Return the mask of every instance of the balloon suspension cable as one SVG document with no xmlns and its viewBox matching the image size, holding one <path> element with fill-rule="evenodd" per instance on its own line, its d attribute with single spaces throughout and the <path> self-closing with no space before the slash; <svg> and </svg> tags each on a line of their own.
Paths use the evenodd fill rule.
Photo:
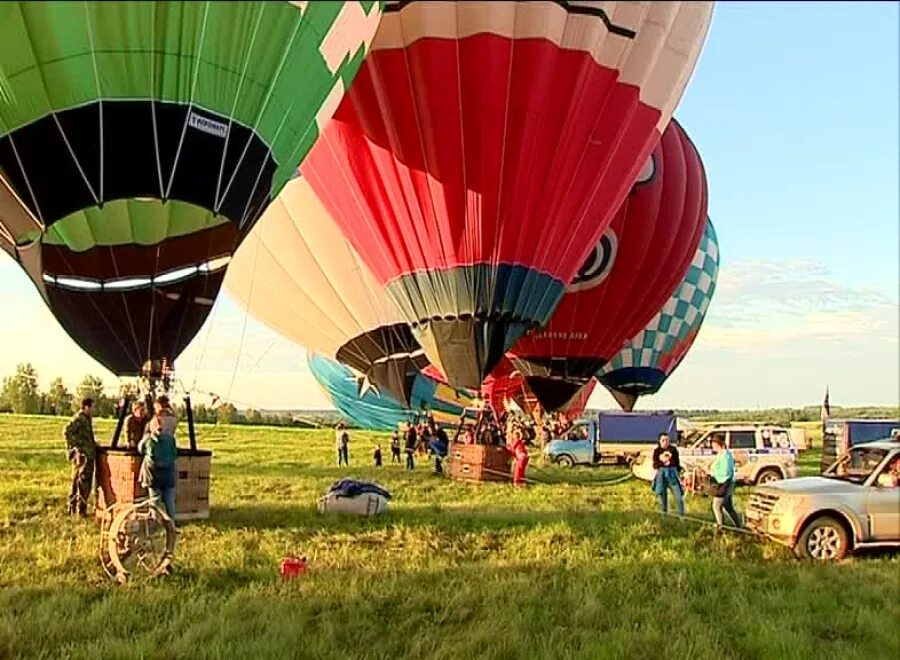
<svg viewBox="0 0 900 660">
<path fill-rule="evenodd" d="M 228 397 L 223 397 L 213 392 L 200 389 L 194 389 L 190 393 L 208 396 L 212 401 L 212 407 L 217 408 L 225 404 L 238 405 L 247 410 L 254 410 L 264 414 L 276 415 L 285 413 L 285 411 L 265 408 L 257 406 L 249 402 L 243 401 Z M 313 417 L 292 412 L 290 417 L 304 422 L 316 428 L 330 428 L 329 424 L 321 424 L 315 421 Z"/>
<path fill-rule="evenodd" d="M 242 354 L 246 333 L 249 316 L 249 311 L 252 301 L 255 284 L 259 253 L 260 249 L 259 242 L 257 242 L 254 257 L 253 267 L 251 271 L 250 287 L 248 295 L 247 303 L 244 310 L 244 315 L 239 344 L 229 386 L 226 394 L 225 399 L 229 399 L 234 385 Z"/>
<path fill-rule="evenodd" d="M 253 373 L 256 368 L 268 354 L 275 344 L 279 337 L 278 335 L 273 335 L 273 336 L 269 343 L 254 363 L 250 367 L 247 372 L 248 374 Z"/>
<path fill-rule="evenodd" d="M 174 370 L 166 358 L 159 360 L 149 360 L 144 363 L 140 378 L 141 389 L 145 390 L 147 396 L 156 397 L 160 395 L 168 395 L 172 389 L 172 384 L 174 376 Z"/>
<path fill-rule="evenodd" d="M 191 392 L 195 390 L 197 382 L 199 370 L 204 360 L 213 326 L 214 326 L 221 296 L 216 296 L 208 322 L 208 326 L 202 346 L 201 352 L 194 366 L 194 372 L 193 381 L 189 390 L 186 391 Z"/>
<path fill-rule="evenodd" d="M 154 276 L 151 286 L 151 291 L 150 320 L 148 326 L 147 348 L 145 366 L 145 370 L 148 363 L 152 362 L 152 343 L 154 334 L 155 334 L 157 289 L 156 280 Z M 157 244 L 155 252 L 155 258 L 154 273 L 159 273 L 159 265 L 161 250 L 161 246 Z"/>
</svg>

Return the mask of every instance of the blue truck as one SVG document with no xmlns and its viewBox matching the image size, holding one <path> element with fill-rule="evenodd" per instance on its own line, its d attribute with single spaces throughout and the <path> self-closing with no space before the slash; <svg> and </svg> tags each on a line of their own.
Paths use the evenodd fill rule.
<svg viewBox="0 0 900 660">
<path fill-rule="evenodd" d="M 873 441 L 887 439 L 900 434 L 900 420 L 887 420 L 859 419 L 853 420 L 827 419 L 824 426 L 822 458 L 820 468 L 823 473 L 833 464 L 837 457 L 856 445 Z"/>
<path fill-rule="evenodd" d="M 576 465 L 631 464 L 644 451 L 652 450 L 656 445 L 660 433 L 668 433 L 673 444 L 678 444 L 677 419 L 672 411 L 646 413 L 602 412 L 596 418 L 579 422 L 573 430 L 574 439 L 562 438 L 552 440 L 544 448 L 544 457 L 549 462 L 568 467 Z"/>
</svg>

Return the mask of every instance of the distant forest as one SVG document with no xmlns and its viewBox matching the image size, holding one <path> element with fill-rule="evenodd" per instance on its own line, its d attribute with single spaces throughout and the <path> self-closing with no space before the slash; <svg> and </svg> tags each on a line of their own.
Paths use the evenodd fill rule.
<svg viewBox="0 0 900 660">
<path fill-rule="evenodd" d="M 0 387 L 0 413 L 35 414 L 68 416 L 73 414 L 81 400 L 91 397 L 95 402 L 94 415 L 98 417 L 115 417 L 119 401 L 125 397 L 133 399 L 137 391 L 133 384 L 123 384 L 115 397 L 108 394 L 100 377 L 86 375 L 74 391 L 70 391 L 60 378 L 54 378 L 46 390 L 39 389 L 38 375 L 30 363 L 22 363 L 17 366 L 15 374 L 4 378 Z M 344 418 L 338 411 L 296 410 L 267 411 L 251 408 L 239 409 L 232 403 L 223 401 L 211 407 L 198 402 L 191 405 L 196 423 L 309 427 L 332 426 Z M 795 422 L 814 422 L 820 420 L 821 408 L 818 404 L 799 408 L 754 409 L 738 410 L 692 409 L 676 410 L 677 416 L 699 422 L 763 422 L 785 425 Z M 900 419 L 900 407 L 849 407 L 831 406 L 832 418 Z M 585 415 L 592 416 L 602 411 L 589 408 Z M 173 399 L 176 409 L 183 408 L 180 401 Z"/>
</svg>

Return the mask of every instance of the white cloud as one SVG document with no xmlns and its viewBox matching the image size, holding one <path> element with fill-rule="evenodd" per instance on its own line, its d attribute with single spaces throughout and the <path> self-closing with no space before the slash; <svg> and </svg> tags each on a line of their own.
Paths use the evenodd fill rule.
<svg viewBox="0 0 900 660">
<path fill-rule="evenodd" d="M 872 289 L 850 287 L 837 280 L 822 262 L 803 260 L 781 261 L 768 260 L 723 263 L 718 286 L 705 323 L 692 349 L 658 394 L 641 400 L 643 409 L 672 407 L 717 408 L 774 407 L 808 405 L 820 401 L 826 385 L 831 385 L 834 404 L 853 405 L 879 404 L 896 405 L 900 399 L 900 312 L 898 301 Z M 604 391 L 592 397 L 592 405 L 614 407 L 612 400 Z"/>
<path fill-rule="evenodd" d="M 723 267 L 706 323 L 698 338 L 698 344 L 715 347 L 750 349 L 815 337 L 843 339 L 854 337 L 886 342 L 896 342 L 900 328 L 898 324 L 898 303 L 877 290 L 851 287 L 836 281 L 823 263 L 811 261 L 796 260 L 792 261 L 744 261 Z"/>
</svg>

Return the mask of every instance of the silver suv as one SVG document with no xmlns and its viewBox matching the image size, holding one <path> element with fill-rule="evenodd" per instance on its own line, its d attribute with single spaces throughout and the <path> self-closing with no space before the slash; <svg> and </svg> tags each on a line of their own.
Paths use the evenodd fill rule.
<svg viewBox="0 0 900 660">
<path fill-rule="evenodd" d="M 757 487 L 746 510 L 747 525 L 752 530 L 792 548 L 799 557 L 825 561 L 842 559 L 851 551 L 862 547 L 885 546 L 900 547 L 900 443 L 896 440 L 883 440 L 857 445 L 846 452 L 819 477 L 807 477 L 775 482 Z"/>
</svg>

